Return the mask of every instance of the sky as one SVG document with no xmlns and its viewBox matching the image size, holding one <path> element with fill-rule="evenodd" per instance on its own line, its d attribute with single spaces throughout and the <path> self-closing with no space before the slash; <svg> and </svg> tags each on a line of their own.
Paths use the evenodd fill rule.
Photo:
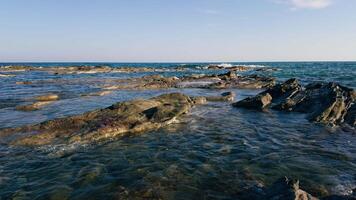
<svg viewBox="0 0 356 200">
<path fill-rule="evenodd" d="M 92 62 L 189 62 L 278 61 L 356 61 L 356 0 L 0 0 L 0 62 L 79 62 L 83 61 Z"/>
</svg>

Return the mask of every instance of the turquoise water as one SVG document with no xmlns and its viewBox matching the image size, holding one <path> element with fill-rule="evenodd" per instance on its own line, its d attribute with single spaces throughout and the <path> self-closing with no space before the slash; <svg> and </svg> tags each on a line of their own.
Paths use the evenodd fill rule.
<svg viewBox="0 0 356 200">
<path fill-rule="evenodd" d="M 92 146 L 46 146 L 38 148 L 29 148 L 9 147 L 0 140 L 0 199 L 46 199 L 53 198 L 66 199 L 124 199 L 149 197 L 167 199 L 238 199 L 246 189 L 256 185 L 268 186 L 280 177 L 287 176 L 300 179 L 302 187 L 315 195 L 320 196 L 327 194 L 348 194 L 356 185 L 356 155 L 355 130 L 347 127 L 327 127 L 308 122 L 303 114 L 276 112 L 256 112 L 233 108 L 227 103 L 216 102 L 194 108 L 190 114 L 182 118 L 180 123 L 152 132 Z M 44 72 L 29 71 L 31 72 L 10 72 L 16 77 L 0 78 L 0 128 L 14 127 L 42 122 L 50 119 L 78 114 L 91 110 L 108 106 L 116 102 L 138 98 L 146 98 L 169 92 L 181 92 L 191 95 L 217 95 L 227 90 L 178 89 L 143 91 L 116 91 L 106 96 L 98 97 L 84 97 L 80 95 L 101 90 L 102 85 L 121 78 L 136 77 L 153 73 L 141 73 L 127 74 L 123 73 L 54 75 Z M 316 81 L 335 81 L 347 86 L 356 88 L 356 62 L 333 62 L 331 63 L 239 63 L 237 64 L 271 67 L 279 70 L 259 73 L 276 77 L 281 81 L 295 76 L 305 83 Z M 161 74 L 168 76 L 180 76 L 201 73 L 220 73 L 203 69 L 206 63 L 185 64 L 177 63 L 164 64 L 104 63 L 95 63 L 113 66 L 161 67 L 170 68 L 181 66 L 189 68 L 182 72 L 166 72 Z M 20 112 L 15 110 L 15 106 L 25 103 L 29 98 L 50 92 L 59 94 L 62 99 L 35 112 Z M 246 90 L 234 89 L 238 100 L 256 94 L 260 90 Z M 35 66 L 63 66 L 69 63 L 31 63 Z M 32 85 L 16 85 L 16 81 L 34 81 Z M 248 74 L 253 72 L 242 72 Z"/>
</svg>

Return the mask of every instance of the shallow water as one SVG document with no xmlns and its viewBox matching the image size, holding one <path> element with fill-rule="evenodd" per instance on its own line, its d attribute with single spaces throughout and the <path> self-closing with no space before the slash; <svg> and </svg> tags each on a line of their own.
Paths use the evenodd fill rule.
<svg viewBox="0 0 356 200">
<path fill-rule="evenodd" d="M 37 148 L 8 147 L 0 142 L 0 196 L 4 199 L 46 199 L 50 198 L 93 199 L 121 199 L 127 197 L 148 197 L 168 199 L 237 199 L 245 189 L 255 185 L 269 185 L 280 177 L 287 176 L 300 179 L 302 188 L 318 196 L 329 194 L 348 194 L 356 185 L 356 155 L 355 130 L 345 127 L 328 127 L 308 122 L 303 114 L 276 112 L 256 112 L 231 107 L 228 103 L 215 102 L 203 106 L 195 107 L 190 114 L 181 118 L 181 122 L 156 131 L 90 146 L 48 146 Z M 183 92 L 189 95 L 217 95 L 227 90 L 181 89 L 138 91 L 115 91 L 111 94 L 99 97 L 83 97 L 82 94 L 99 91 L 102 86 L 120 78 L 145 75 L 150 73 L 121 74 L 123 73 L 107 74 L 53 75 L 44 72 L 14 72 L 18 76 L 0 79 L 0 128 L 13 127 L 41 122 L 50 119 L 78 114 L 87 111 L 108 106 L 116 102 L 137 98 L 146 98 L 169 92 Z M 305 83 L 317 80 L 338 81 L 350 87 L 355 87 L 355 63 L 338 63 L 332 69 L 333 63 L 312 65 L 297 63 L 288 64 L 278 63 L 262 65 L 283 69 L 280 71 L 270 72 L 281 80 L 297 76 Z M 34 112 L 23 112 L 15 111 L 15 106 L 31 101 L 32 97 L 50 92 L 58 93 L 63 99 Z M 175 73 L 169 72 L 164 75 L 181 75 L 195 73 L 214 73 L 209 71 L 196 69 L 202 64 L 196 64 L 188 71 Z M 233 90 L 239 99 L 256 94 L 260 90 Z M 16 81 L 40 81 L 32 85 L 15 85 Z M 175 64 L 166 65 L 160 67 L 178 66 Z"/>
</svg>

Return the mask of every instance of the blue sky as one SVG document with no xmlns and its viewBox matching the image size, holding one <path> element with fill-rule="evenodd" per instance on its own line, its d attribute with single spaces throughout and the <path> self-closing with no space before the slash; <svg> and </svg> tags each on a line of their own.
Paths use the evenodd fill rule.
<svg viewBox="0 0 356 200">
<path fill-rule="evenodd" d="M 321 60 L 356 60 L 356 1 L 352 0 L 0 0 L 0 62 L 19 61 L 90 61 L 131 62 L 154 62 L 237 61 L 288 61 Z"/>
</svg>

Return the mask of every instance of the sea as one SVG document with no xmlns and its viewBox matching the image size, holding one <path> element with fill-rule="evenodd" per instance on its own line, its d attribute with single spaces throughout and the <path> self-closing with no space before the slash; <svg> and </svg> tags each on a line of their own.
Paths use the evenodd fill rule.
<svg viewBox="0 0 356 200">
<path fill-rule="evenodd" d="M 299 180 L 302 188 L 315 196 L 340 195 L 351 194 L 356 187 L 356 132 L 353 128 L 341 126 L 332 127 L 310 122 L 306 119 L 304 114 L 274 111 L 258 112 L 249 110 L 233 108 L 229 102 L 210 102 L 206 105 L 196 107 L 177 123 L 158 130 L 97 144 L 79 146 L 57 145 L 50 145 L 38 147 L 23 147 L 9 146 L 0 138 L 0 199 L 239 199 L 246 190 L 252 187 L 268 187 L 281 177 L 288 177 Z M 74 74 L 54 74 L 43 71 L 22 71 L 8 72 L 0 70 L 0 74 L 16 76 L 0 77 L 0 129 L 35 124 L 48 120 L 76 115 L 93 110 L 107 107 L 117 102 L 140 98 L 148 98 L 169 92 L 179 92 L 194 96 L 218 95 L 226 91 L 236 92 L 236 101 L 252 96 L 262 91 L 261 89 L 168 89 L 146 90 L 117 90 L 108 95 L 86 97 L 82 95 L 100 91 L 102 85 L 114 80 L 156 74 L 159 72 Z M 242 65 L 250 67 L 272 69 L 268 70 L 237 72 L 242 75 L 255 74 L 274 77 L 280 82 L 296 77 L 303 84 L 315 82 L 336 82 L 348 87 L 356 89 L 356 62 L 269 62 L 245 63 L 237 62 L 220 64 L 226 68 L 219 70 L 210 70 L 205 67 L 211 63 L 0 63 L 0 66 L 21 65 L 40 67 L 91 65 L 103 65 L 113 67 L 146 67 L 172 69 L 179 67 L 186 69 L 181 71 L 167 70 L 158 73 L 164 76 L 175 76 L 180 77 L 195 74 L 216 74 L 226 72 L 231 65 Z M 61 99 L 37 111 L 29 112 L 16 111 L 16 106 L 26 103 L 29 99 L 49 93 L 59 94 Z M 22 81 L 31 81 L 35 84 L 25 85 L 15 84 Z"/>
</svg>

